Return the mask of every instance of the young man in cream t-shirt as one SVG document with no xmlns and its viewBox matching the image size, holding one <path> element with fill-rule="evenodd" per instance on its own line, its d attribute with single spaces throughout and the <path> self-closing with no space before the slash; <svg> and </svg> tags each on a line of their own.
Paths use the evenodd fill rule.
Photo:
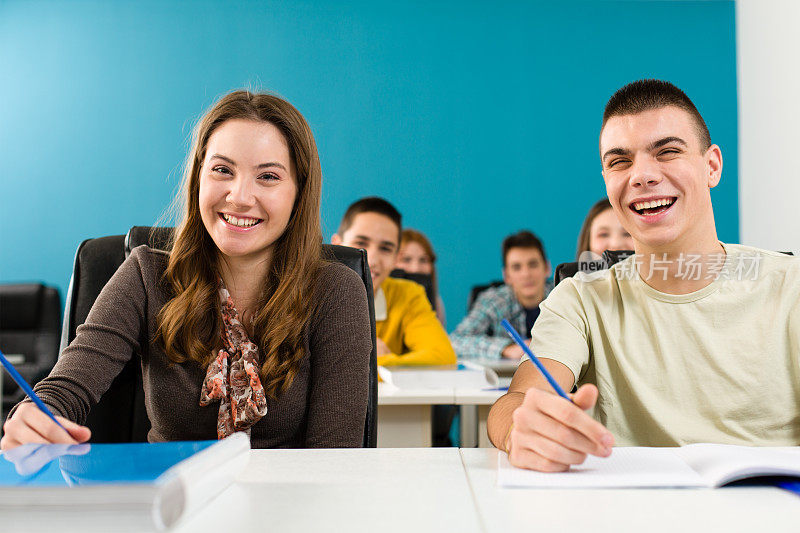
<svg viewBox="0 0 800 533">
<path fill-rule="evenodd" d="M 489 415 L 489 436 L 496 447 L 508 451 L 512 465 L 544 471 L 562 471 L 583 462 L 587 455 L 610 456 L 612 445 L 673 446 L 695 442 L 787 446 L 800 444 L 800 258 L 718 241 L 710 194 L 721 178 L 722 158 L 720 147 L 712 144 L 705 122 L 687 96 L 670 83 L 644 79 L 621 88 L 607 103 L 600 135 L 600 155 L 608 197 L 619 219 L 633 237 L 636 255 L 605 271 L 575 276 L 562 282 L 541 305 L 541 313 L 532 331 L 531 349 L 565 390 L 578 386 L 571 403 L 556 395 L 530 361 L 521 362 L 507 394 L 496 402 Z M 584 411 L 594 408 L 594 419 Z"/>
</svg>

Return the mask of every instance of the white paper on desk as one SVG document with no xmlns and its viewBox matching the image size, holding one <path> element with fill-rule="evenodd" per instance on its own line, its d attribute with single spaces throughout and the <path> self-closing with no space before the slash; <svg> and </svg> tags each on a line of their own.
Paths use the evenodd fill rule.
<svg viewBox="0 0 800 533">
<path fill-rule="evenodd" d="M 675 448 L 614 447 L 611 456 L 607 458 L 589 456 L 582 465 L 574 466 L 566 473 L 545 473 L 517 468 L 510 465 L 506 452 L 498 452 L 498 487 L 554 488 L 659 488 L 678 487 L 695 488 L 708 486 L 706 482 L 677 454 Z"/>
<path fill-rule="evenodd" d="M 400 389 L 424 389 L 465 388 L 479 389 L 499 386 L 499 378 L 494 370 L 469 362 L 461 362 L 456 365 L 418 366 L 378 366 L 378 373 L 382 380 Z"/>
</svg>

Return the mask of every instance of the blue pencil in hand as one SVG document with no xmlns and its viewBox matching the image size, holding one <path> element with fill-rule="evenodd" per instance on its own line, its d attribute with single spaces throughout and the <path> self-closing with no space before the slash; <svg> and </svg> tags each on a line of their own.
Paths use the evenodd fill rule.
<svg viewBox="0 0 800 533">
<path fill-rule="evenodd" d="M 501 324 L 515 342 L 519 345 L 534 364 L 547 380 L 556 392 L 557 394 L 571 402 L 572 402 L 571 398 L 568 396 L 533 353 L 528 346 L 507 319 L 503 319 Z"/>
<path fill-rule="evenodd" d="M 59 422 L 48 408 L 34 392 L 30 386 L 0 350 L 0 361 L 12 378 L 38 408 L 50 418 L 69 435 L 72 437 L 64 426 Z"/>
</svg>

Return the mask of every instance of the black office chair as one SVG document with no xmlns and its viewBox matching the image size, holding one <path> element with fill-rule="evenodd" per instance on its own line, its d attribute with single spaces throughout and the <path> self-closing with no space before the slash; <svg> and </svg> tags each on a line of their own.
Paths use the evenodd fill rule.
<svg viewBox="0 0 800 533">
<path fill-rule="evenodd" d="M 61 300 L 58 289 L 37 283 L 0 285 L 0 349 L 12 362 L 23 377 L 30 383 L 34 384 L 47 375 L 56 362 L 59 351 L 59 336 L 61 317 Z M 2 412 L 6 412 L 26 396 L 6 372 L 2 372 L 3 385 Z"/>
<path fill-rule="evenodd" d="M 126 365 L 97 403 L 90 411 L 84 424 L 92 430 L 91 442 L 99 443 L 116 442 L 146 442 L 150 423 L 145 411 L 140 359 L 136 355 Z M 67 295 L 61 339 L 61 351 L 74 339 L 77 326 L 83 323 L 101 290 L 125 259 L 124 235 L 115 235 L 85 240 L 80 244 L 75 256 L 73 271 Z"/>
<path fill-rule="evenodd" d="M 325 244 L 323 248 L 323 254 L 326 259 L 339 262 L 355 271 L 361 278 L 365 285 L 368 301 L 372 339 L 372 349 L 370 355 L 369 386 L 369 393 L 363 443 L 363 447 L 377 447 L 377 357 L 375 337 L 375 321 L 372 283 L 365 251 L 348 247 Z M 170 250 L 172 245 L 173 228 L 134 226 L 129 231 L 124 240 L 125 258 L 129 255 L 132 249 L 140 245 L 146 244 L 152 248 Z M 138 389 L 135 396 L 137 405 L 136 410 L 144 414 L 143 392 L 141 388 L 141 376 L 139 371 Z"/>
<path fill-rule="evenodd" d="M 490 288 L 500 287 L 500 286 L 504 285 L 504 281 L 500 280 L 496 280 L 486 284 L 484 284 L 473 286 L 468 297 L 468 303 L 467 307 L 468 313 L 473 306 L 479 295 L 486 290 Z"/>
<path fill-rule="evenodd" d="M 426 295 L 433 308 L 436 309 L 436 295 L 433 286 L 433 279 L 431 275 L 419 273 L 411 273 L 401 269 L 395 269 L 390 272 L 389 276 L 394 278 L 410 280 L 422 285 L 425 290 Z"/>
</svg>

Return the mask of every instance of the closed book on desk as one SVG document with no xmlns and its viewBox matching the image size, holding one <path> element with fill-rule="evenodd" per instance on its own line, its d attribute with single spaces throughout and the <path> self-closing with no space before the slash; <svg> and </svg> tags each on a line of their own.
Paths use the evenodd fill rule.
<svg viewBox="0 0 800 533">
<path fill-rule="evenodd" d="M 505 452 L 498 453 L 498 485 L 504 487 L 565 488 L 715 488 L 740 480 L 764 477 L 800 477 L 800 447 L 755 447 L 714 444 L 693 444 L 679 448 L 615 447 L 610 457 L 604 458 L 589 456 L 583 464 L 571 467 L 569 471 L 561 473 L 544 473 L 512 467 Z"/>
<path fill-rule="evenodd" d="M 499 380 L 497 374 L 491 369 L 468 362 L 463 362 L 455 365 L 427 366 L 384 366 L 378 367 L 378 374 L 384 382 L 402 389 L 436 389 L 449 388 L 478 389 L 498 386 Z"/>
<path fill-rule="evenodd" d="M 221 441 L 109 444 L 56 445 L 28 444 L 3 452 L 0 461 L 0 515 L 8 511 L 37 513 L 41 511 L 85 510 L 88 518 L 94 510 L 106 512 L 116 509 L 143 516 L 152 527 L 159 529 L 171 527 L 185 514 L 199 508 L 229 485 L 246 465 L 249 458 L 250 443 L 246 434 L 237 433 Z"/>
</svg>

